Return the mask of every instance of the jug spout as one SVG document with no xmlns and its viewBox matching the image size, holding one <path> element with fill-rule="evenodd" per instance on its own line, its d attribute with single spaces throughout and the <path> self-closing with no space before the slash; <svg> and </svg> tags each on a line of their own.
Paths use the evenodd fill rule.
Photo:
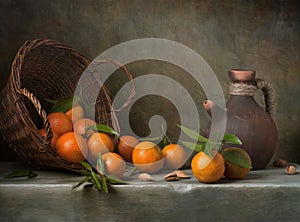
<svg viewBox="0 0 300 222">
<path fill-rule="evenodd" d="M 210 100 L 205 100 L 203 103 L 203 107 L 205 109 L 211 118 L 212 112 L 214 116 L 220 117 L 224 117 L 224 116 L 226 112 L 226 111 L 219 106 L 214 103 L 214 102 Z"/>
</svg>

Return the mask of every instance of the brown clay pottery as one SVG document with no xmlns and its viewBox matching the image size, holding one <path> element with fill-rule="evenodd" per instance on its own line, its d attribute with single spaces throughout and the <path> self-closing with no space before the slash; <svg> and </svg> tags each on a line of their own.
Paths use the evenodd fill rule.
<svg viewBox="0 0 300 222">
<path fill-rule="evenodd" d="M 269 83 L 264 80 L 255 78 L 256 72 L 252 70 L 233 69 L 229 71 L 229 76 L 231 80 L 230 93 L 230 97 L 226 104 L 226 108 L 222 109 L 213 102 L 209 100 L 204 101 L 203 106 L 212 118 L 217 118 L 213 122 L 213 126 L 210 124 L 206 130 L 206 136 L 208 136 L 211 130 L 218 130 L 222 125 L 224 118 L 227 118 L 225 122 L 225 133 L 231 133 L 237 135 L 242 142 L 241 148 L 247 151 L 251 158 L 253 170 L 264 169 L 271 159 L 274 154 L 278 140 L 277 128 L 272 117 L 275 112 L 275 107 L 276 103 L 275 98 L 275 92 Z M 259 89 L 263 91 L 265 99 L 266 109 L 261 108 L 253 97 L 255 91 Z"/>
</svg>

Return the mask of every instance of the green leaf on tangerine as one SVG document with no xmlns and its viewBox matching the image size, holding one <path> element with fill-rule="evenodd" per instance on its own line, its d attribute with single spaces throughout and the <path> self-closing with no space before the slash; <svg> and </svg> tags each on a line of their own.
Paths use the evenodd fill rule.
<svg viewBox="0 0 300 222">
<path fill-rule="evenodd" d="M 242 153 L 234 151 L 235 150 L 222 150 L 221 153 L 225 160 L 231 163 L 239 166 L 244 168 L 248 168 L 248 169 L 252 168 L 250 161 L 244 156 L 243 157 Z"/>
<path fill-rule="evenodd" d="M 179 125 L 178 126 L 187 136 L 200 142 L 207 142 L 208 140 L 208 139 L 200 135 L 200 134 L 193 130 L 189 128 Z"/>
<path fill-rule="evenodd" d="M 191 142 L 185 141 L 181 141 L 182 144 L 186 147 L 194 151 L 199 151 L 197 152 L 202 151 L 203 151 L 205 147 L 205 145 L 203 144 L 199 144 Z"/>
<path fill-rule="evenodd" d="M 113 134 L 119 136 L 119 133 L 114 130 L 114 129 L 106 125 L 102 124 L 98 124 L 95 126 L 92 125 L 87 127 L 86 130 L 92 129 L 92 130 L 100 132 L 108 133 Z"/>
<path fill-rule="evenodd" d="M 241 141 L 236 135 L 232 134 L 225 134 L 223 138 L 222 143 L 226 143 L 237 144 L 241 145 L 242 143 Z"/>
<path fill-rule="evenodd" d="M 49 112 L 49 113 L 58 112 L 62 112 L 64 113 L 71 109 L 73 105 L 73 103 L 76 104 L 79 102 L 79 98 L 75 96 L 69 96 L 64 99 L 60 100 L 56 102 L 55 102 L 53 106 Z M 50 100 L 48 99 L 45 101 L 50 101 L 54 102 L 54 100 Z"/>
<path fill-rule="evenodd" d="M 215 150 L 219 150 L 220 143 L 218 143 L 214 141 L 208 141 L 204 146 L 204 153 L 210 157 L 212 157 L 212 151 Z"/>
</svg>

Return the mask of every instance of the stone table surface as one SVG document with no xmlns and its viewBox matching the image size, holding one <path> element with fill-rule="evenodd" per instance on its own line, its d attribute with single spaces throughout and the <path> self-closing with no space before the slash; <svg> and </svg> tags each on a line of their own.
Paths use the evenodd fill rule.
<svg viewBox="0 0 300 222">
<path fill-rule="evenodd" d="M 0 221 L 300 221 L 300 174 L 287 175 L 284 168 L 274 168 L 270 166 L 263 170 L 253 171 L 243 180 L 230 180 L 222 179 L 216 184 L 206 184 L 198 182 L 192 175 L 191 170 L 184 170 L 191 175 L 190 179 L 168 182 L 160 179 L 165 175 L 159 174 L 154 177 L 158 181 L 149 182 L 140 182 L 135 176 L 125 178 L 127 185 L 111 185 L 108 195 L 89 186 L 82 186 L 76 189 L 71 188 L 83 177 L 76 174 L 51 171 L 37 171 L 38 177 L 31 179 L 24 178 L 6 179 L 2 178 L 14 169 L 25 169 L 29 167 L 18 163 L 0 163 Z"/>
</svg>

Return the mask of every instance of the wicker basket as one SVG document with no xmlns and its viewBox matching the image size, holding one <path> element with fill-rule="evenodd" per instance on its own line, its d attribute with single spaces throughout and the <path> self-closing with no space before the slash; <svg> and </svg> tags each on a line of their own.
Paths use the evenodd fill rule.
<svg viewBox="0 0 300 222">
<path fill-rule="evenodd" d="M 67 170 L 68 171 L 79 172 L 82 168 L 80 164 L 73 164 L 60 158 L 54 149 L 49 145 L 52 137 L 52 133 L 47 118 L 47 113 L 53 105 L 45 101 L 45 98 L 54 99 L 62 99 L 73 94 L 75 90 L 78 80 L 90 62 L 89 60 L 72 48 L 64 44 L 50 40 L 31 40 L 25 42 L 18 52 L 12 64 L 11 74 L 6 85 L 2 91 L 0 107 L 0 132 L 4 139 L 17 154 L 22 157 L 31 165 L 39 169 Z M 112 101 L 106 88 L 102 87 L 100 91 L 96 102 L 95 109 L 96 122 L 109 125 L 118 131 L 119 127 L 115 113 L 112 109 Z M 40 135 L 39 130 L 43 125 L 46 129 L 46 138 Z M 122 108 L 127 105 L 134 94 L 134 88 L 133 88 L 130 96 Z M 124 66 L 120 66 L 126 73 L 132 82 L 132 77 Z M 112 62 L 116 65 L 121 65 L 110 60 L 100 62 Z"/>
</svg>

